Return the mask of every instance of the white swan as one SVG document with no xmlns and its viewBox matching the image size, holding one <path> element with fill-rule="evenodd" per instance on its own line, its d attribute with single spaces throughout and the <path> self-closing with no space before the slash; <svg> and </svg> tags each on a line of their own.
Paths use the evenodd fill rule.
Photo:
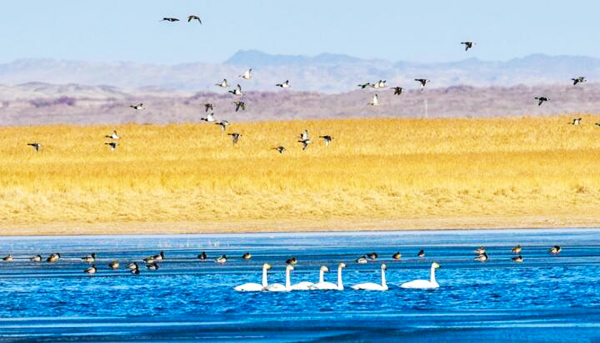
<svg viewBox="0 0 600 343">
<path fill-rule="evenodd" d="M 400 286 L 401 288 L 416 289 L 429 289 L 438 288 L 439 286 L 440 285 L 436 282 L 435 275 L 435 269 L 440 267 L 439 263 L 433 262 L 431 266 L 431 272 L 430 281 L 424 280 L 417 280 L 405 283 Z"/>
<path fill-rule="evenodd" d="M 385 264 L 382 264 L 381 267 L 382 278 L 382 282 L 381 284 L 371 283 L 365 283 L 359 284 L 352 286 L 352 289 L 357 290 L 368 290 L 383 291 L 387 291 L 388 287 L 386 283 L 385 272 L 387 268 Z"/>
<path fill-rule="evenodd" d="M 324 282 L 323 278 L 317 283 L 312 285 L 310 288 L 312 290 L 340 290 L 340 291 L 344 290 L 344 288 L 342 278 L 342 269 L 346 267 L 346 263 L 340 263 L 338 267 L 338 281 L 337 285 L 333 283 L 329 282 Z"/>
<path fill-rule="evenodd" d="M 272 292 L 286 292 L 291 291 L 290 276 L 291 270 L 295 269 L 291 265 L 287 265 L 286 268 L 286 276 L 285 285 L 279 284 L 271 284 L 264 288 L 264 290 Z"/>
<path fill-rule="evenodd" d="M 292 291 L 293 290 L 308 290 L 312 289 L 310 287 L 316 283 L 305 281 L 304 282 L 300 282 L 291 286 Z M 329 268 L 323 265 L 320 269 L 319 278 L 319 282 L 323 282 L 324 280 L 324 274 L 325 272 L 329 272 Z"/>
<path fill-rule="evenodd" d="M 271 265 L 267 263 L 265 263 L 262 268 L 263 272 L 262 277 L 262 284 L 254 283 L 248 283 L 241 285 L 235 287 L 234 289 L 237 291 L 245 292 L 258 291 L 263 291 L 267 286 L 267 269 L 271 269 Z"/>
</svg>

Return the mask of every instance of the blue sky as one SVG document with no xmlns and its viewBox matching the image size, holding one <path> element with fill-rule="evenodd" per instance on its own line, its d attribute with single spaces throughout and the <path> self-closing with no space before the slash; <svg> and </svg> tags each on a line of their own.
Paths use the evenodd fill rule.
<svg viewBox="0 0 600 343">
<path fill-rule="evenodd" d="M 221 62 L 240 49 L 255 49 L 274 54 L 314 55 L 325 52 L 346 54 L 358 57 L 428 62 L 453 61 L 475 56 L 484 60 L 506 60 L 534 53 L 580 55 L 600 57 L 600 38 L 597 27 L 600 1 L 550 1 L 526 0 L 483 1 L 460 0 L 408 1 L 400 0 L 378 1 L 333 1 L 319 0 L 285 1 L 266 0 L 254 1 L 232 0 L 207 1 L 147 0 L 72 1 L 62 0 L 21 0 L 2 2 L 3 18 L 1 22 L 3 48 L 0 52 L 0 63 L 20 58 L 51 58 L 96 61 L 128 61 L 160 63 Z M 479 42 L 474 50 L 466 54 L 459 44 L 463 39 Z M 183 21 L 188 14 L 198 14 L 205 25 Z M 182 21 L 174 24 L 158 21 L 164 16 L 178 16 Z"/>
</svg>

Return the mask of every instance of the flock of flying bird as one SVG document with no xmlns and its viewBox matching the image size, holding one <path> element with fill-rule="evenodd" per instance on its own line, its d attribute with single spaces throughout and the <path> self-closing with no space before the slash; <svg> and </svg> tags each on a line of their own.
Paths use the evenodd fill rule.
<svg viewBox="0 0 600 343">
<path fill-rule="evenodd" d="M 346 263 L 340 263 L 338 267 L 337 284 L 324 281 L 324 273 L 330 271 L 326 265 L 319 268 L 319 281 L 315 283 L 306 281 L 292 285 L 290 279 L 291 272 L 298 263 L 298 259 L 294 256 L 285 261 L 286 265 L 286 278 L 285 284 L 267 284 L 267 270 L 271 269 L 271 264 L 265 263 L 262 267 L 263 275 L 261 284 L 255 283 L 248 283 L 237 286 L 233 289 L 242 292 L 258 291 L 281 292 L 300 290 L 343 290 L 342 269 L 346 267 Z M 126 268 L 130 270 L 133 275 L 140 275 L 140 265 L 145 266 L 149 270 L 154 271 L 159 269 L 159 263 L 166 259 L 165 253 L 162 251 L 155 255 L 144 258 L 139 261 L 133 261 L 127 264 Z M 440 287 L 435 278 L 435 269 L 440 268 L 438 262 L 433 262 L 430 271 L 430 280 L 417 280 L 401 284 L 400 288 L 425 289 L 431 289 Z M 381 264 L 381 284 L 371 283 L 363 283 L 351 286 L 355 290 L 369 290 L 384 291 L 388 290 L 385 275 L 387 265 Z M 85 268 L 83 272 L 93 276 L 99 270 L 96 264 L 97 256 L 94 252 L 81 258 L 82 262 L 92 266 Z M 45 258 L 41 254 L 29 258 L 30 262 L 40 263 L 44 262 L 51 263 L 57 263 L 62 257 L 60 253 L 54 253 Z M 228 260 L 227 255 L 222 255 L 213 260 L 209 258 L 205 251 L 196 256 L 199 261 L 213 261 L 223 266 Z M 375 262 L 380 256 L 374 252 L 362 256 L 354 261 L 358 264 L 365 264 L 370 261 Z M 487 262 L 488 256 L 485 247 L 481 246 L 474 251 L 478 255 L 474 261 Z M 519 245 L 512 248 L 511 252 L 516 255 L 511 260 L 517 263 L 523 262 L 522 247 Z M 107 265 L 110 270 L 117 270 L 121 267 L 119 260 L 113 260 Z M 552 246 L 547 252 L 553 255 L 558 255 L 562 250 L 560 246 Z M 402 259 L 402 254 L 398 252 L 392 255 L 392 259 L 397 261 Z M 247 251 L 241 258 L 247 261 L 252 259 L 252 255 Z M 14 261 L 13 255 L 7 255 L 1 259 L 6 262 Z M 425 257 L 425 252 L 422 248 L 417 255 L 420 260 Z"/>
</svg>

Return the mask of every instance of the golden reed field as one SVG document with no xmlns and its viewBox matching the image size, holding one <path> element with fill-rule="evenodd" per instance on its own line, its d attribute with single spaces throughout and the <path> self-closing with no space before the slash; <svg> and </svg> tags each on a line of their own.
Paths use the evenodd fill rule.
<svg viewBox="0 0 600 343">
<path fill-rule="evenodd" d="M 594 125 L 600 118 L 582 114 L 582 126 L 568 125 L 574 116 L 471 119 L 372 119 L 252 122 L 231 124 L 227 131 L 243 133 L 237 146 L 213 123 L 154 125 L 0 127 L 0 234 L 156 233 L 321 230 L 595 226 L 600 225 L 600 127 Z M 117 151 L 111 152 L 104 137 L 115 128 L 122 137 Z M 296 137 L 308 128 L 314 143 L 304 152 Z M 330 133 L 335 138 L 328 148 L 316 136 Z M 44 146 L 38 154 L 26 145 L 31 142 L 41 142 Z M 289 149 L 282 155 L 272 149 L 280 144 Z"/>
</svg>

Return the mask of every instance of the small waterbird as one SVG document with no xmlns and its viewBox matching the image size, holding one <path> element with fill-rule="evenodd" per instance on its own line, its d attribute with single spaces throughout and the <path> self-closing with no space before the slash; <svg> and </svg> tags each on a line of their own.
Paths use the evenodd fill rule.
<svg viewBox="0 0 600 343">
<path fill-rule="evenodd" d="M 238 76 L 241 77 L 245 80 L 250 80 L 252 77 L 252 68 L 250 68 L 240 75 Z"/>
<path fill-rule="evenodd" d="M 579 126 L 581 123 L 582 118 L 574 118 L 570 124 L 574 125 L 575 126 Z"/>
<path fill-rule="evenodd" d="M 535 100 L 538 100 L 538 106 L 540 106 L 545 102 L 549 101 L 550 99 L 546 97 L 542 97 L 544 96 L 540 97 L 535 97 Z"/>
<path fill-rule="evenodd" d="M 40 255 L 36 255 L 32 257 L 31 256 L 30 261 L 35 262 L 41 262 L 42 260 L 42 256 Z"/>
<path fill-rule="evenodd" d="M 206 103 L 204 104 L 205 108 L 205 112 L 208 112 L 209 110 L 214 111 L 214 105 L 211 103 Z"/>
<path fill-rule="evenodd" d="M 478 255 L 480 256 L 475 257 L 475 261 L 484 262 L 488 260 L 488 256 L 487 253 L 483 252 L 485 253 Z"/>
<path fill-rule="evenodd" d="M 214 113 L 209 113 L 206 117 L 202 117 L 201 120 L 202 121 L 211 122 L 215 122 L 214 115 Z"/>
<path fill-rule="evenodd" d="M 233 101 L 235 102 L 231 102 L 235 105 L 235 111 L 237 112 L 241 109 L 243 112 L 246 109 L 245 102 L 241 101 Z"/>
<path fill-rule="evenodd" d="M 26 145 L 33 147 L 35 152 L 39 152 L 39 151 L 42 146 L 42 144 L 37 142 L 33 142 L 35 143 L 29 143 Z"/>
<path fill-rule="evenodd" d="M 273 149 L 278 151 L 281 155 L 282 154 L 286 151 L 286 148 L 282 146 L 277 147 L 273 148 Z"/>
<path fill-rule="evenodd" d="M 560 253 L 562 249 L 561 248 L 560 246 L 554 246 L 549 249 L 548 250 L 549 253 L 556 255 Z"/>
<path fill-rule="evenodd" d="M 296 265 L 297 263 L 297 259 L 296 257 L 292 257 L 286 260 L 286 264 L 291 265 Z"/>
<path fill-rule="evenodd" d="M 252 256 L 249 252 L 246 252 L 246 253 L 242 255 L 242 258 L 245 260 L 249 260 L 253 257 Z"/>
<path fill-rule="evenodd" d="M 476 44 L 475 43 L 471 41 L 464 41 L 466 42 L 461 42 L 461 44 L 465 45 L 465 51 L 467 51 L 472 48 L 474 47 L 472 46 Z"/>
<path fill-rule="evenodd" d="M 84 268 L 84 273 L 86 273 L 90 275 L 92 275 L 96 273 L 97 271 L 97 269 L 95 265 L 92 265 L 92 266 L 85 269 Z"/>
<path fill-rule="evenodd" d="M 324 136 L 319 136 L 319 138 L 322 138 L 325 144 L 325 146 L 329 146 L 329 145 L 331 142 L 333 138 L 332 136 L 328 135 L 322 135 Z"/>
<path fill-rule="evenodd" d="M 227 262 L 227 258 L 225 254 L 222 255 L 216 259 L 216 262 L 220 264 L 223 264 Z"/>
<path fill-rule="evenodd" d="M 292 86 L 289 84 L 289 80 L 284 81 L 286 82 L 276 84 L 276 87 L 284 88 L 288 88 Z"/>
<path fill-rule="evenodd" d="M 312 141 L 309 139 L 305 139 L 303 140 L 298 140 L 298 142 L 303 144 L 303 150 L 306 150 L 310 143 L 311 145 Z"/>
<path fill-rule="evenodd" d="M 200 253 L 197 257 L 198 259 L 203 260 L 207 260 L 207 256 L 206 252 L 204 252 Z"/>
<path fill-rule="evenodd" d="M 482 246 L 481 246 L 473 252 L 475 252 L 475 253 L 480 255 L 485 253 L 486 251 L 484 247 Z"/>
<path fill-rule="evenodd" d="M 401 87 L 394 87 L 392 88 L 394 91 L 394 95 L 401 95 L 403 91 L 403 88 Z"/>
<path fill-rule="evenodd" d="M 377 84 L 378 87 L 376 88 L 386 88 L 387 86 L 387 81 L 385 80 L 379 80 Z"/>
<path fill-rule="evenodd" d="M 367 256 L 363 256 L 358 258 L 355 260 L 356 263 L 361 264 L 366 264 L 368 261 L 366 257 Z"/>
<path fill-rule="evenodd" d="M 423 249 L 422 249 L 418 252 L 417 256 L 420 258 L 421 258 L 425 257 L 425 253 Z"/>
<path fill-rule="evenodd" d="M 239 139 L 242 135 L 243 134 L 237 133 L 228 133 L 228 135 L 232 137 L 232 141 L 234 145 L 237 144 Z"/>
<path fill-rule="evenodd" d="M 374 261 L 378 258 L 378 254 L 374 252 L 372 253 L 370 253 L 366 255 L 368 258 Z"/>
<path fill-rule="evenodd" d="M 362 87 L 360 88 L 364 89 L 368 87 L 372 87 L 372 84 L 367 82 L 367 83 L 357 85 L 359 86 L 357 87 Z"/>
<path fill-rule="evenodd" d="M 108 265 L 108 267 L 114 270 L 118 269 L 120 265 L 118 261 L 115 260 L 111 262 Z"/>
<path fill-rule="evenodd" d="M 511 259 L 512 262 L 520 263 L 523 262 L 523 257 L 520 255 L 513 257 Z"/>
<path fill-rule="evenodd" d="M 519 244 L 518 246 L 512 248 L 511 251 L 514 254 L 520 254 L 522 250 L 522 248 Z"/>
<path fill-rule="evenodd" d="M 160 253 L 153 256 L 148 257 L 143 260 L 144 262 L 149 263 L 156 261 L 161 261 L 165 259 L 165 256 L 163 251 L 160 251 Z"/>
<path fill-rule="evenodd" d="M 143 103 L 140 103 L 135 105 L 131 105 L 129 106 L 135 110 L 143 110 L 145 109 Z"/>
<path fill-rule="evenodd" d="M 136 268 L 131 270 L 131 274 L 138 275 L 140 274 L 140 272 L 139 268 Z"/>
<path fill-rule="evenodd" d="M 372 98 L 371 102 L 368 103 L 368 105 L 372 106 L 376 107 L 374 106 L 378 106 L 380 105 L 379 101 L 378 94 L 374 94 Z"/>
<path fill-rule="evenodd" d="M 111 150 L 111 151 L 115 151 L 119 143 L 115 142 L 108 142 L 104 144 L 110 146 Z"/>
<path fill-rule="evenodd" d="M 157 270 L 159 269 L 159 265 L 155 262 L 151 262 L 151 263 L 146 264 L 146 268 L 149 270 Z"/>
<path fill-rule="evenodd" d="M 14 260 L 14 259 L 13 255 L 10 254 L 2 258 L 3 261 L 10 262 Z"/>
<path fill-rule="evenodd" d="M 399 252 L 397 252 L 393 254 L 392 257 L 395 260 L 400 260 L 402 256 L 403 255 Z"/>
<path fill-rule="evenodd" d="M 214 85 L 222 88 L 228 88 L 228 83 L 227 79 L 222 79 L 224 80 L 219 83 L 217 83 Z"/>
<path fill-rule="evenodd" d="M 160 21 L 174 22 L 181 21 L 177 18 L 173 17 L 165 17 Z"/>
<path fill-rule="evenodd" d="M 221 120 L 223 121 L 217 122 L 215 124 L 220 126 L 222 130 L 222 131 L 226 131 L 227 127 L 230 123 L 226 120 Z"/>
<path fill-rule="evenodd" d="M 132 262 L 127 265 L 128 270 L 129 269 L 132 270 L 139 269 L 139 267 L 137 263 L 138 262 Z"/>
<path fill-rule="evenodd" d="M 600 122 L 596 122 L 595 125 L 595 126 L 599 126 L 600 128 Z"/>
<path fill-rule="evenodd" d="M 195 15 L 189 15 L 188 18 L 188 23 L 192 21 L 193 20 L 197 20 L 201 25 L 202 23 L 202 22 L 199 16 Z"/>
<path fill-rule="evenodd" d="M 420 83 L 421 90 L 423 90 L 426 85 L 430 82 L 432 82 L 428 79 L 424 79 L 420 78 L 421 79 L 413 79 L 416 81 Z"/>
<path fill-rule="evenodd" d="M 82 260 L 82 261 L 87 263 L 91 263 L 95 262 L 96 256 L 96 254 L 95 253 L 91 253 L 91 254 L 80 259 Z"/>
<path fill-rule="evenodd" d="M 57 261 L 61 258 L 61 254 L 59 253 L 53 253 L 47 258 L 47 262 L 52 263 L 56 262 Z"/>
<path fill-rule="evenodd" d="M 234 90 L 228 92 L 234 95 L 239 96 L 243 95 L 243 91 L 242 90 L 241 85 L 238 84 Z"/>
<path fill-rule="evenodd" d="M 581 76 L 580 77 L 572 78 L 573 84 L 574 86 L 580 83 L 583 83 L 587 81 L 585 77 Z"/>
<path fill-rule="evenodd" d="M 109 138 L 115 140 L 119 140 L 120 138 L 120 136 L 118 135 L 116 130 L 112 130 L 114 131 L 109 135 L 105 135 L 105 138 Z"/>
</svg>

